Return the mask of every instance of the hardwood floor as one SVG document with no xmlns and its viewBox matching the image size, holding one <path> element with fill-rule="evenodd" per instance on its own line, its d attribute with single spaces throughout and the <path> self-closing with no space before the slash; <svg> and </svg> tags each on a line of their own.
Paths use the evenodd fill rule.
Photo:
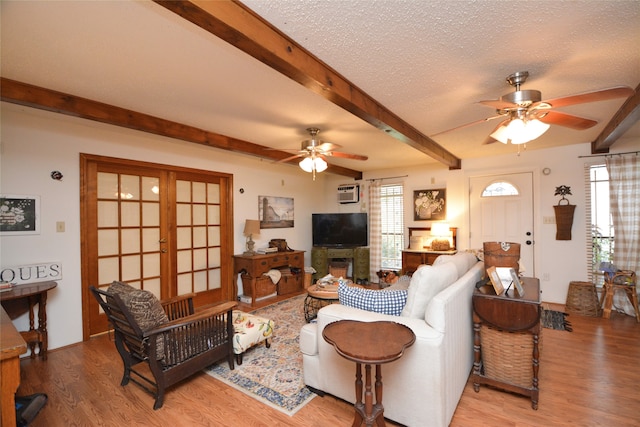
<svg viewBox="0 0 640 427">
<path fill-rule="evenodd" d="M 329 396 L 315 398 L 291 418 L 202 373 L 169 389 L 162 409 L 153 411 L 153 398 L 134 384 L 120 387 L 122 364 L 112 342 L 106 334 L 86 342 L 50 351 L 48 361 L 22 359 L 22 380 L 18 396 L 41 392 L 48 394 L 50 400 L 31 426 L 125 426 L 134 425 L 157 426 L 307 426 L 318 427 L 351 426 L 354 410 L 350 404 Z M 613 313 L 610 320 L 570 315 L 573 332 L 544 329 L 540 371 L 540 391 L 539 410 L 532 410 L 529 399 L 483 386 L 476 394 L 471 383 L 467 384 L 450 426 L 640 426 L 640 326 L 632 317 Z"/>
</svg>

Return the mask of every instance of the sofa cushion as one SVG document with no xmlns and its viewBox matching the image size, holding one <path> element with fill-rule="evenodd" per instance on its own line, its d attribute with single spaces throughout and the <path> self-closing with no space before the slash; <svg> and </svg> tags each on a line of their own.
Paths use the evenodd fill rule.
<svg viewBox="0 0 640 427">
<path fill-rule="evenodd" d="M 469 269 L 473 267 L 478 260 L 474 254 L 467 252 L 459 252 L 453 255 L 441 255 L 437 257 L 433 264 L 435 266 L 439 265 L 446 262 L 451 262 L 455 265 L 457 270 L 458 278 L 462 277 Z"/>
<path fill-rule="evenodd" d="M 408 289 L 407 300 L 400 316 L 407 317 L 424 319 L 426 308 L 431 299 L 443 289 L 454 282 L 458 277 L 457 270 L 455 264 L 451 262 L 444 262 L 439 265 L 435 266 L 424 265 L 419 267 L 413 275 Z"/>
<path fill-rule="evenodd" d="M 131 313 L 141 330 L 145 332 L 167 323 L 169 320 L 160 302 L 156 296 L 150 292 L 145 290 L 137 289 L 123 282 L 114 281 L 110 286 L 108 290 L 109 293 L 116 294 L 120 297 Z"/>
<path fill-rule="evenodd" d="M 388 290 L 384 289 L 380 290 L 366 289 L 354 286 L 349 286 L 341 281 L 338 287 L 338 295 L 340 303 L 343 305 L 384 314 L 399 316 L 407 300 L 407 290 Z"/>
</svg>

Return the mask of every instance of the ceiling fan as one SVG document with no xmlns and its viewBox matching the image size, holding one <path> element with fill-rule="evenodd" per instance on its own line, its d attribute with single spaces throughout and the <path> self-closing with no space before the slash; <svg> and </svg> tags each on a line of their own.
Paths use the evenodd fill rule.
<svg viewBox="0 0 640 427">
<path fill-rule="evenodd" d="M 326 159 L 328 157 L 334 157 L 358 160 L 368 160 L 367 156 L 334 151 L 342 146 L 318 139 L 317 136 L 320 131 L 318 128 L 311 127 L 306 129 L 312 138 L 302 141 L 300 149 L 297 154 L 278 161 L 279 163 L 283 162 L 287 162 L 293 159 L 301 157 L 303 158 L 298 165 L 305 171 L 313 174 L 313 179 L 315 180 L 316 173 L 326 170 L 328 166 Z"/>
<path fill-rule="evenodd" d="M 496 100 L 484 100 L 479 103 L 496 109 L 496 115 L 450 129 L 439 134 L 496 119 L 503 119 L 492 131 L 483 144 L 487 144 L 499 141 L 503 143 L 524 144 L 539 137 L 549 129 L 550 125 L 558 125 L 581 131 L 596 126 L 597 121 L 557 111 L 554 109 L 572 105 L 627 97 L 633 94 L 634 90 L 627 86 L 618 86 L 554 99 L 542 100 L 541 92 L 537 90 L 521 90 L 521 85 L 525 82 L 529 75 L 527 71 L 513 73 L 505 79 L 516 91 L 509 93 Z"/>
</svg>

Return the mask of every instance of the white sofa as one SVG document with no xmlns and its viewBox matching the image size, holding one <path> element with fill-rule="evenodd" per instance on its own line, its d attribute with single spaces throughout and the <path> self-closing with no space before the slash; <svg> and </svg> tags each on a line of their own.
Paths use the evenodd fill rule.
<svg viewBox="0 0 640 427">
<path fill-rule="evenodd" d="M 383 320 L 395 321 L 411 328 L 416 336 L 416 341 L 399 360 L 382 365 L 383 403 L 385 417 L 410 427 L 447 426 L 451 420 L 472 368 L 473 358 L 473 342 L 471 297 L 476 283 L 483 277 L 484 265 L 469 253 L 459 253 L 453 256 L 439 257 L 433 266 L 421 266 L 414 274 L 409 285 L 407 302 L 401 316 L 382 314 L 340 304 L 329 305 L 319 310 L 317 322 L 307 324 L 301 329 L 300 346 L 302 352 L 305 384 L 317 390 L 328 393 L 352 403 L 355 402 L 355 364 L 338 355 L 334 347 L 323 340 L 322 331 L 327 324 L 344 319 L 360 320 L 365 322 Z M 435 286 L 438 290 L 437 295 L 429 296 Z"/>
</svg>

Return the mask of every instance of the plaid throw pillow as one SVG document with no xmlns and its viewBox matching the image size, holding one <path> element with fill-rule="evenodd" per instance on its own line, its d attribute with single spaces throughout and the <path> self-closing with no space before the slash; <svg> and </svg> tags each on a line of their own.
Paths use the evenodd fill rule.
<svg viewBox="0 0 640 427">
<path fill-rule="evenodd" d="M 406 303 L 407 297 L 407 290 L 403 289 L 399 290 L 375 290 L 349 286 L 342 282 L 338 285 L 338 294 L 339 300 L 342 305 L 349 306 L 360 309 L 390 315 L 399 316 Z"/>
</svg>

